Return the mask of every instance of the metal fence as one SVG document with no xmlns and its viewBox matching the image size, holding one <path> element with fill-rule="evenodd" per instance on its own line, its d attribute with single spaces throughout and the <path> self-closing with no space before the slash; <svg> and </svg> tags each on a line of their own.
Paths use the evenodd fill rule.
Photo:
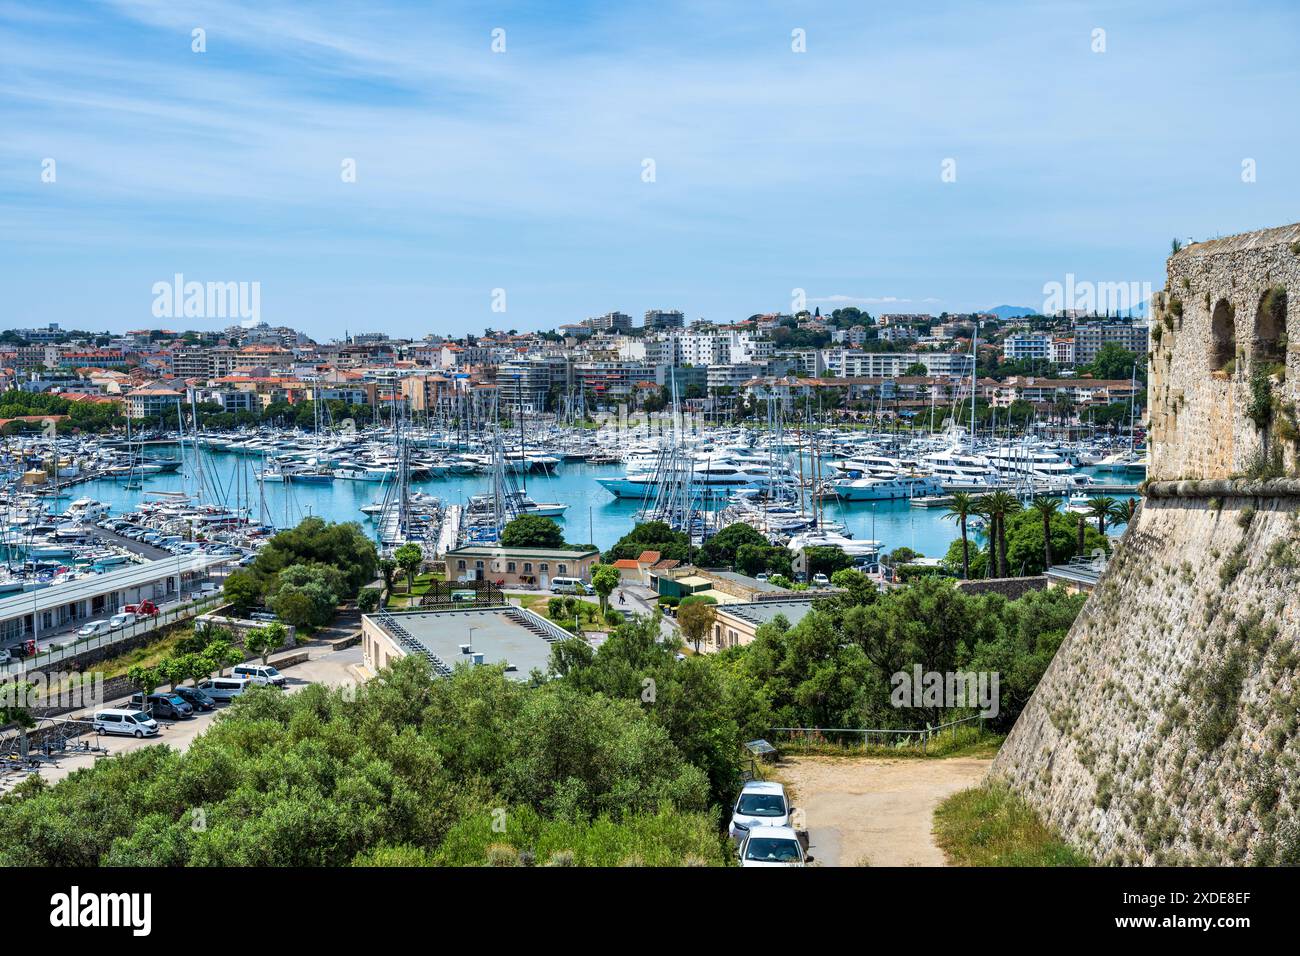
<svg viewBox="0 0 1300 956">
<path fill-rule="evenodd" d="M 918 745 L 922 753 L 926 753 L 930 742 L 939 738 L 945 731 L 954 736 L 959 726 L 977 723 L 982 731 L 983 717 L 977 714 L 971 716 L 932 726 L 928 725 L 922 729 L 829 728 L 811 727 L 780 727 L 770 728 L 773 736 L 789 742 L 840 744 L 846 746 L 857 743 L 863 750 L 872 747 L 894 747 L 911 744 Z"/>
<path fill-rule="evenodd" d="M 83 638 L 67 634 L 58 647 L 24 658 L 16 658 L 6 665 L 0 665 L 0 673 L 20 677 L 24 672 L 45 670 L 55 664 L 74 659 L 85 652 L 110 646 L 193 617 L 211 608 L 225 603 L 225 598 L 220 592 L 201 599 L 160 609 L 157 615 L 138 620 L 115 631 Z"/>
<path fill-rule="evenodd" d="M 505 595 L 499 587 L 487 580 L 479 580 L 460 582 L 433 579 L 428 585 L 428 589 L 420 598 L 419 605 L 422 609 L 449 604 L 455 604 L 463 607 L 478 605 L 498 605 L 506 603 Z M 467 599 L 471 591 L 474 596 L 472 600 Z"/>
</svg>

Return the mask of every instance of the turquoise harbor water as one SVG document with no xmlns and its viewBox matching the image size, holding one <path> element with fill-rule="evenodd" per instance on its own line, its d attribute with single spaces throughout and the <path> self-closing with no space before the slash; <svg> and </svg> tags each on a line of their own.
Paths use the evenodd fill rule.
<svg viewBox="0 0 1300 956">
<path fill-rule="evenodd" d="M 527 475 L 527 493 L 538 502 L 561 502 L 569 506 L 561 523 L 569 542 L 590 542 L 605 550 L 631 529 L 641 501 L 613 498 L 594 479 L 623 474 L 623 466 L 566 462 L 556 475 Z M 825 502 L 827 520 L 844 523 L 854 538 L 880 540 L 886 552 L 903 545 L 930 557 L 942 557 L 959 533 L 954 522 L 943 518 L 944 510 L 913 507 L 906 500 L 856 503 Z M 327 484 L 265 483 L 264 490 L 267 518 L 277 527 L 292 525 L 310 514 L 334 521 L 358 520 L 369 532 L 375 527 L 359 509 L 365 504 L 382 501 L 387 486 L 376 482 L 336 480 Z M 227 507 L 251 506 L 257 518 L 261 504 L 255 473 L 262 466 L 259 458 L 203 451 L 201 460 L 208 490 L 203 499 L 211 501 L 215 484 L 217 502 Z M 192 449 L 186 448 L 185 463 L 178 473 L 148 477 L 142 489 L 126 490 L 124 481 L 96 480 L 67 489 L 72 498 L 88 497 L 110 503 L 114 515 L 132 510 L 147 492 L 196 492 Z M 481 475 L 414 482 L 412 487 L 452 504 L 464 503 L 470 496 L 491 492 L 491 477 Z M 174 446 L 149 449 L 157 457 L 178 457 L 180 453 Z"/>
</svg>

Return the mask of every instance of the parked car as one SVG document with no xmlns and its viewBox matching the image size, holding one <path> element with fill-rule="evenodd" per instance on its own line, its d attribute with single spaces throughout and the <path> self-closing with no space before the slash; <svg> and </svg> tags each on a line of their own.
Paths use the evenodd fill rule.
<svg viewBox="0 0 1300 956">
<path fill-rule="evenodd" d="M 768 581 L 770 576 L 768 572 L 760 572 L 755 575 L 755 580 L 762 582 Z"/>
<path fill-rule="evenodd" d="M 286 682 L 285 678 L 274 666 L 257 664 L 242 664 L 232 667 L 232 676 L 248 678 L 253 684 L 261 686 L 269 686 L 284 687 Z"/>
<path fill-rule="evenodd" d="M 109 621 L 109 631 L 115 631 L 134 623 L 136 619 L 136 614 L 129 612 L 120 612 L 112 616 Z"/>
<path fill-rule="evenodd" d="M 238 697 L 251 686 L 251 681 L 242 677 L 218 677 L 204 680 L 197 684 L 196 688 L 217 702 L 228 702 Z"/>
<path fill-rule="evenodd" d="M 825 587 L 829 586 L 829 578 L 823 573 L 820 572 L 813 575 L 812 582 L 815 587 Z"/>
<path fill-rule="evenodd" d="M 95 636 L 107 633 L 110 629 L 108 621 L 90 621 L 77 630 L 77 635 L 83 637 Z"/>
<path fill-rule="evenodd" d="M 214 710 L 217 702 L 211 697 L 198 688 L 181 685 L 176 688 L 174 693 L 191 705 L 196 713 Z"/>
<path fill-rule="evenodd" d="M 762 827 L 787 827 L 790 822 L 790 806 L 782 784 L 776 782 L 750 781 L 743 786 L 734 806 L 728 832 L 733 840 L 741 841 L 753 830 Z"/>
<path fill-rule="evenodd" d="M 581 579 L 572 577 L 556 577 L 551 580 L 550 589 L 555 594 L 578 594 L 585 595 L 591 592 Z"/>
<path fill-rule="evenodd" d="M 156 718 L 182 720 L 193 716 L 194 708 L 180 696 L 172 693 L 156 693 L 145 696 L 137 692 L 129 699 L 130 706 L 147 712 Z"/>
<path fill-rule="evenodd" d="M 0 665 L 9 664 L 13 656 L 9 649 L 5 648 L 0 648 Z"/>
<path fill-rule="evenodd" d="M 786 866 L 803 867 L 814 858 L 806 854 L 803 845 L 795 831 L 787 826 L 776 827 L 759 827 L 750 832 L 741 844 L 739 851 L 741 867 L 757 867 Z"/>
<path fill-rule="evenodd" d="M 147 714 L 135 709 L 105 709 L 95 712 L 92 724 L 93 729 L 99 733 L 133 736 L 139 738 L 156 735 L 159 731 L 158 723 Z"/>
<path fill-rule="evenodd" d="M 273 613 L 265 612 L 253 612 L 248 615 L 250 619 L 265 622 L 273 622 L 278 620 L 277 616 Z"/>
</svg>

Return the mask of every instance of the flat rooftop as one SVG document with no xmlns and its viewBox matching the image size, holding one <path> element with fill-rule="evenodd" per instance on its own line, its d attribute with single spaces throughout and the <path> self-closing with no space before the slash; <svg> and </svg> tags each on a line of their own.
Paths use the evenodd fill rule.
<svg viewBox="0 0 1300 956">
<path fill-rule="evenodd" d="M 0 601 L 0 620 L 6 620 L 59 606 L 65 603 L 89 599 L 115 591 L 140 587 L 181 573 L 200 574 L 215 566 L 232 562 L 230 556 L 201 555 L 176 557 L 148 561 L 112 571 L 87 575 L 68 581 L 56 581 L 48 586 L 20 593 Z"/>
<path fill-rule="evenodd" d="M 783 616 L 792 627 L 797 624 L 811 611 L 813 604 L 813 597 L 800 600 L 769 600 L 746 603 L 731 604 L 719 607 L 718 612 L 734 616 L 758 625 L 769 623 L 779 615 Z"/>
<path fill-rule="evenodd" d="M 412 638 L 453 669 L 460 663 L 468 663 L 468 655 L 461 654 L 460 645 L 470 644 L 475 652 L 484 653 L 484 664 L 509 663 L 517 669 L 507 672 L 507 678 L 524 681 L 534 667 L 546 671 L 550 658 L 552 644 L 516 620 L 507 609 L 499 606 L 488 608 L 401 613 L 390 613 L 389 617 L 400 624 Z M 383 616 L 374 615 L 371 619 L 384 628 Z"/>
</svg>

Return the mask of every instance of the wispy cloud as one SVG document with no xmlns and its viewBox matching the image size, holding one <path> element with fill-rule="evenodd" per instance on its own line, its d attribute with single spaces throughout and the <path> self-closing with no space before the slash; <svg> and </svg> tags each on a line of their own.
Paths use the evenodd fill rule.
<svg viewBox="0 0 1300 956">
<path fill-rule="evenodd" d="M 105 323 L 136 321 L 142 278 L 183 269 L 258 279 L 282 316 L 326 334 L 371 322 L 409 331 L 501 324 L 488 310 L 490 288 L 510 288 L 514 326 L 555 324 L 609 308 L 677 307 L 725 318 L 788 300 L 789 289 L 889 289 L 892 295 L 827 295 L 812 302 L 951 304 L 954 309 L 1016 299 L 1068 270 L 1131 280 L 1154 276 L 1169 235 L 1260 226 L 1300 197 L 1286 170 L 1298 133 L 1276 119 L 1276 105 L 1300 92 L 1288 42 L 1298 19 L 1286 6 L 1261 5 L 1248 28 L 1224 9 L 1169 4 L 1135 14 L 1121 4 L 1050 9 L 940 5 L 915 11 L 844 4 L 577 5 L 383 4 L 114 0 L 44 9 L 0 2 L 0 197 L 6 285 L 23 314 L 59 321 L 82 303 L 47 295 L 54 278 L 93 275 Z M 1260 182 L 1249 192 L 1233 174 L 1241 155 L 1260 160 Z M 1110 52 L 1090 54 L 1088 32 L 1099 23 L 1109 26 Z M 57 160 L 58 184 L 40 182 L 40 161 Z M 808 53 L 790 51 L 790 30 L 807 30 Z M 491 29 L 506 29 L 507 53 L 491 53 Z M 207 53 L 189 51 L 194 27 L 207 30 Z M 940 161 L 955 158 L 957 182 L 940 183 Z M 340 179 L 343 160 L 356 160 L 356 183 Z M 645 159 L 654 160 L 655 182 L 641 179 Z"/>
</svg>

